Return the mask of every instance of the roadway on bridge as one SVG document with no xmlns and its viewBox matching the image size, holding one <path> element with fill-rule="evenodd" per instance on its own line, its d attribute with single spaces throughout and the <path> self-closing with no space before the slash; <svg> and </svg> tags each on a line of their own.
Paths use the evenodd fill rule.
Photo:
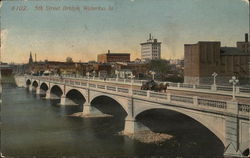
<svg viewBox="0 0 250 158">
<path fill-rule="evenodd" d="M 169 89 L 165 92 L 167 93 L 168 92 L 175 95 L 183 95 L 196 96 L 206 98 L 217 99 L 215 100 L 231 101 L 232 99 L 232 95 L 227 95 L 219 93 L 219 92 L 215 94 L 208 93 L 202 92 L 198 92 L 188 91 L 182 90 L 184 89 L 176 90 Z M 111 86 L 118 86 L 124 88 L 131 88 L 131 87 L 130 83 L 125 83 L 117 82 L 111 83 L 113 82 L 105 82 L 105 84 Z M 250 95 L 248 98 L 244 97 L 241 97 L 237 96 L 235 101 L 236 101 L 242 104 L 249 104 L 250 102 Z M 105 81 L 96 81 L 90 80 L 89 83 L 98 84 L 102 83 Z M 141 88 L 141 86 L 137 85 L 133 85 L 133 89 L 138 90 L 142 89 Z M 77 81 L 76 79 L 75 81 Z M 86 80 L 85 82 L 87 82 Z"/>
</svg>

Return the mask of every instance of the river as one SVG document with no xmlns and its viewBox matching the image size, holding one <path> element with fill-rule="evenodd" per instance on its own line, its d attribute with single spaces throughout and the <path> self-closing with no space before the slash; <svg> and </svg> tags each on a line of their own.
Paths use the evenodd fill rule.
<svg viewBox="0 0 250 158">
<path fill-rule="evenodd" d="M 139 119 L 154 131 L 171 134 L 175 137 L 160 144 L 146 144 L 118 134 L 123 128 L 124 124 L 124 116 L 116 110 L 113 111 L 108 104 L 114 104 L 111 102 L 102 102 L 97 105 L 105 110 L 110 109 L 113 113 L 115 117 L 97 118 L 82 118 L 70 117 L 66 115 L 81 111 L 79 106 L 73 106 L 61 107 L 57 105 L 58 100 L 45 100 L 42 95 L 38 96 L 23 88 L 18 88 L 10 83 L 3 86 L 3 100 L 1 118 L 2 116 L 1 137 L 1 150 L 3 155 L 12 156 L 25 156 L 29 157 L 34 156 L 49 157 L 74 156 L 78 157 L 87 156 L 92 156 L 99 157 L 104 156 L 108 157 L 115 156 L 171 156 L 176 157 L 199 156 L 222 156 L 224 147 L 220 141 L 207 129 L 195 121 L 183 115 L 173 112 L 157 110 L 153 110 L 141 115 Z"/>
</svg>

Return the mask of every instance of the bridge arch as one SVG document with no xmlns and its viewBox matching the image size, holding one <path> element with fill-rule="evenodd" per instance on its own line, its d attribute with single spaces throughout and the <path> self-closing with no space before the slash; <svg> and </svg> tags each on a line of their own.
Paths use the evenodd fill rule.
<svg viewBox="0 0 250 158">
<path fill-rule="evenodd" d="M 156 106 L 141 108 L 140 110 L 136 110 L 135 113 L 134 117 L 135 119 L 142 113 L 149 110 L 158 109 L 164 109 L 180 113 L 191 118 L 204 126 L 210 131 L 221 141 L 224 146 L 225 147 L 226 147 L 225 132 L 225 118 L 221 116 L 215 116 L 217 115 L 210 116 L 200 112 L 194 112 L 190 110 L 182 109 L 170 106 L 160 107 L 156 105 Z"/>
<path fill-rule="evenodd" d="M 36 88 L 40 86 L 39 85 L 38 81 L 34 80 L 36 81 L 33 81 L 32 86 Z"/>
<path fill-rule="evenodd" d="M 54 94 L 59 97 L 61 97 L 63 94 L 63 92 L 61 88 L 59 87 L 61 86 L 55 85 L 51 87 L 50 94 Z M 48 86 L 47 85 L 47 87 L 48 87 Z"/>
<path fill-rule="evenodd" d="M 92 97 L 92 98 L 90 102 L 91 104 L 89 105 L 93 106 L 97 106 L 96 105 L 97 102 L 101 103 L 101 105 L 97 105 L 98 106 L 100 107 L 104 105 L 102 104 L 109 104 L 110 106 L 110 108 L 105 108 L 103 109 L 107 109 L 102 111 L 102 112 L 105 111 L 104 113 L 106 113 L 114 115 L 115 115 L 114 113 L 112 114 L 112 111 L 111 113 L 109 112 L 114 110 L 116 109 L 116 113 L 119 113 L 119 115 L 123 115 L 121 116 L 125 118 L 128 114 L 127 109 L 127 108 L 128 107 L 124 106 L 124 102 L 123 102 L 118 98 L 105 94 L 97 94 L 93 96 Z M 113 109 L 110 109 L 111 108 Z"/>
<path fill-rule="evenodd" d="M 249 156 L 250 152 L 250 148 L 247 148 L 247 149 L 243 151 L 243 156 Z"/>
<path fill-rule="evenodd" d="M 31 80 L 29 78 L 27 81 L 26 79 L 26 84 L 27 86 L 31 85 Z"/>
<path fill-rule="evenodd" d="M 82 94 L 79 90 L 75 89 L 70 89 L 66 94 L 65 96 L 67 96 L 65 97 L 71 100 L 75 103 L 81 106 L 83 106 L 84 102 L 85 104 L 86 99 L 84 95 L 85 94 Z"/>
<path fill-rule="evenodd" d="M 47 91 L 49 88 L 47 84 L 43 82 L 40 86 L 40 90 L 41 89 L 45 91 Z"/>
<path fill-rule="evenodd" d="M 96 99 L 100 98 L 101 97 L 106 97 L 111 99 L 120 105 L 126 113 L 128 115 L 127 101 L 128 102 L 127 98 L 119 98 L 119 97 L 108 94 L 99 93 L 95 93 L 97 94 L 92 95 L 90 99 L 90 103 L 91 103 Z"/>
</svg>

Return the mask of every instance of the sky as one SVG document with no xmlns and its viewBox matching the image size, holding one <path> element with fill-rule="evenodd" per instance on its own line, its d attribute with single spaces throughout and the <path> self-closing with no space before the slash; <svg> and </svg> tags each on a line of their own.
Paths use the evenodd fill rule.
<svg viewBox="0 0 250 158">
<path fill-rule="evenodd" d="M 235 46 L 237 41 L 244 41 L 244 34 L 248 32 L 249 27 L 248 22 L 248 0 L 6 0 L 1 3 L 1 54 L 3 62 L 27 63 L 30 52 L 37 55 L 37 61 L 46 59 L 56 61 L 65 61 L 68 56 L 73 58 L 73 61 L 82 61 L 97 60 L 97 54 L 105 53 L 109 50 L 116 53 L 131 53 L 131 59 L 140 58 L 140 43 L 144 42 L 147 40 L 150 33 L 162 43 L 162 58 L 167 59 L 176 59 L 183 58 L 184 54 L 184 44 L 192 44 L 201 41 L 221 41 L 222 46 Z"/>
</svg>

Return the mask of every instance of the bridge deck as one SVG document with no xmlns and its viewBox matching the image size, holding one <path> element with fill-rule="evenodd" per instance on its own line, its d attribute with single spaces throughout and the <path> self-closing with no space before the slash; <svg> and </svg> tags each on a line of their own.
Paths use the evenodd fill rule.
<svg viewBox="0 0 250 158">
<path fill-rule="evenodd" d="M 176 89 L 169 88 L 166 92 L 167 94 L 168 92 L 172 94 L 180 95 L 195 96 L 207 98 L 211 98 L 221 100 L 228 101 L 232 99 L 232 91 L 231 93 L 229 92 L 225 94 L 226 93 L 212 93 L 201 91 L 192 91 L 180 89 Z M 250 102 L 250 93 L 248 97 L 236 96 L 236 101 L 243 104 L 249 104 Z M 126 84 L 119 82 L 111 83 L 113 82 L 105 82 L 106 85 L 114 86 L 118 86 L 124 88 L 131 88 L 131 85 Z M 137 85 L 133 85 L 133 89 L 140 90 L 141 88 L 141 86 Z M 102 83 L 105 81 L 96 81 L 90 80 L 90 83 L 97 84 L 101 82 Z M 85 81 L 86 83 L 88 82 L 86 81 Z M 78 80 L 73 80 L 76 81 Z"/>
<path fill-rule="evenodd" d="M 232 92 L 230 91 L 218 91 L 214 92 L 207 90 L 202 90 L 190 88 L 176 87 L 171 86 L 171 83 L 166 92 L 167 93 L 175 94 L 177 95 L 196 96 L 204 98 L 209 98 L 221 100 L 225 101 L 229 101 L 232 100 Z M 95 80 L 89 80 L 90 85 L 91 84 L 104 84 L 110 86 L 117 86 L 117 87 L 130 89 L 131 87 L 131 83 L 127 81 L 128 82 L 119 82 L 111 80 L 107 81 L 109 80 L 104 81 L 104 80 L 97 79 Z M 236 101 L 242 104 L 249 104 L 250 102 L 250 93 L 241 93 L 240 95 L 238 94 L 237 93 L 235 102 Z M 88 81 L 86 78 L 62 78 L 65 79 L 67 82 L 67 80 L 71 82 L 78 82 L 80 81 L 84 83 L 87 83 Z M 136 83 L 134 84 L 133 85 L 133 89 L 136 90 L 140 90 L 141 88 L 141 83 Z M 47 78 L 48 80 L 48 77 L 40 77 L 45 79 Z"/>
</svg>

